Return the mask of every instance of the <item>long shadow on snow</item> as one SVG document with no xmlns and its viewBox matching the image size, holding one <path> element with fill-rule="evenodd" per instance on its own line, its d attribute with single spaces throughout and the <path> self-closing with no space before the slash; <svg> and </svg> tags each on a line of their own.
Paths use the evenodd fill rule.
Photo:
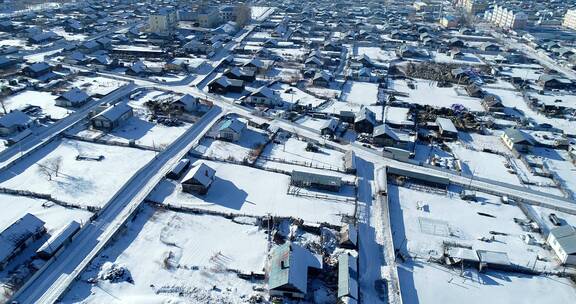
<svg viewBox="0 0 576 304">
<path fill-rule="evenodd" d="M 222 179 L 216 176 L 208 192 L 204 197 L 200 196 L 205 202 L 210 203 L 216 204 L 231 209 L 240 210 L 243 204 L 246 202 L 247 194 L 244 190 L 240 189 L 233 183 L 227 180 Z"/>
<path fill-rule="evenodd" d="M 392 185 L 389 184 L 387 188 L 391 226 L 394 248 L 398 251 L 408 253 L 404 220 L 403 216 L 403 212 L 400 205 L 400 200 L 398 186 Z M 419 303 L 417 289 L 416 291 L 413 274 L 413 263 L 405 263 L 398 267 L 398 272 L 402 294 L 403 303 Z"/>
</svg>

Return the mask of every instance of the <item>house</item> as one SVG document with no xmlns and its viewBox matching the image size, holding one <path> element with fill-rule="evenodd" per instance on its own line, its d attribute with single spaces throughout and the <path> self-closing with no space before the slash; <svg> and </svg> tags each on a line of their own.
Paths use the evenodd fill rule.
<svg viewBox="0 0 576 304">
<path fill-rule="evenodd" d="M 429 57 L 429 53 L 425 50 L 418 49 L 413 46 L 402 44 L 396 51 L 397 56 L 401 58 L 425 58 Z"/>
<path fill-rule="evenodd" d="M 264 105 L 270 107 L 274 107 L 282 104 L 282 101 L 276 93 L 271 89 L 269 87 L 263 86 L 252 93 L 247 97 L 247 101 L 252 104 L 259 105 Z"/>
<path fill-rule="evenodd" d="M 358 133 L 367 133 L 369 134 L 373 132 L 374 128 L 377 123 L 376 120 L 376 114 L 366 107 L 363 107 L 355 118 L 354 123 L 354 130 Z"/>
<path fill-rule="evenodd" d="M 236 93 L 240 93 L 244 91 L 244 81 L 236 79 L 230 79 L 226 76 L 222 76 L 212 81 L 208 86 L 210 94 L 211 93 L 226 94 L 232 92 Z"/>
<path fill-rule="evenodd" d="M 456 139 L 458 136 L 458 131 L 451 120 L 447 118 L 439 117 L 437 117 L 435 121 L 438 127 L 440 136 L 446 139 Z"/>
<path fill-rule="evenodd" d="M 482 98 L 484 94 L 483 89 L 482 91 L 481 87 L 476 84 L 470 84 L 465 87 L 467 94 L 471 97 Z"/>
<path fill-rule="evenodd" d="M 504 143 L 510 150 L 520 152 L 526 152 L 530 150 L 533 145 L 534 147 L 534 142 L 532 138 L 528 135 L 522 131 L 514 128 L 507 128 L 501 136 L 501 138 Z"/>
<path fill-rule="evenodd" d="M 333 136 L 336 134 L 338 127 L 338 122 L 336 119 L 332 118 L 329 118 L 331 119 L 325 121 L 320 128 L 320 131 L 321 135 L 326 135 Z"/>
<path fill-rule="evenodd" d="M 465 58 L 465 54 L 461 51 L 458 49 L 454 49 L 450 50 L 450 56 L 452 59 L 459 60 L 463 60 Z"/>
<path fill-rule="evenodd" d="M 448 40 L 448 46 L 454 48 L 464 48 L 465 46 L 465 44 L 463 40 L 459 39 L 454 37 Z"/>
<path fill-rule="evenodd" d="M 198 98 L 195 97 L 189 94 L 187 94 L 175 100 L 170 104 L 171 109 L 180 112 L 192 112 L 198 110 L 199 106 L 200 106 Z"/>
<path fill-rule="evenodd" d="M 269 292 L 271 297 L 284 297 L 302 299 L 306 296 L 308 281 L 308 276 L 310 269 L 322 269 L 322 261 L 320 257 L 313 254 L 307 249 L 295 243 L 288 242 L 277 247 L 272 250 L 271 255 L 267 269 L 268 285 Z"/>
<path fill-rule="evenodd" d="M 90 98 L 88 94 L 78 88 L 74 88 L 62 94 L 54 101 L 57 106 L 68 107 L 79 107 L 85 104 Z"/>
<path fill-rule="evenodd" d="M 119 126 L 124 122 L 133 116 L 133 109 L 126 103 L 119 103 L 109 107 L 95 116 L 91 120 L 91 124 L 94 129 L 100 130 L 108 132 Z"/>
<path fill-rule="evenodd" d="M 350 298 L 357 302 L 359 298 L 358 269 L 358 258 L 350 253 L 342 253 L 338 258 L 338 294 L 337 292 L 338 299 L 343 302 L 346 301 L 344 298 Z"/>
<path fill-rule="evenodd" d="M 240 138 L 244 129 L 245 129 L 247 124 L 235 118 L 230 118 L 223 121 L 218 127 L 218 133 L 217 138 L 223 140 L 234 142 L 238 141 Z"/>
<path fill-rule="evenodd" d="M 17 62 L 17 61 L 11 58 L 4 56 L 0 56 L 0 70 L 6 70 L 16 66 Z"/>
<path fill-rule="evenodd" d="M 486 94 L 483 98 L 481 103 L 485 110 L 491 112 L 503 112 L 504 108 L 505 108 L 499 96 L 492 94 Z"/>
<path fill-rule="evenodd" d="M 454 16 L 450 15 L 446 15 L 442 17 L 439 22 L 442 27 L 447 28 L 454 28 L 458 26 L 458 19 Z"/>
<path fill-rule="evenodd" d="M 481 44 L 480 48 L 482 51 L 489 52 L 498 52 L 500 51 L 500 47 L 498 44 L 490 42 L 485 42 Z"/>
<path fill-rule="evenodd" d="M 0 135 L 10 135 L 27 129 L 31 127 L 34 121 L 26 114 L 19 110 L 15 110 L 1 117 L 0 118 Z"/>
<path fill-rule="evenodd" d="M 376 146 L 390 147 L 403 150 L 410 151 L 414 148 L 415 140 L 415 136 L 413 136 L 409 133 L 401 130 L 392 128 L 385 124 L 375 127 L 372 136 L 373 144 L 378 145 Z"/>
<path fill-rule="evenodd" d="M 46 230 L 44 226 L 45 223 L 34 215 L 28 213 L 9 226 L 0 233 L 0 270 L 4 269 L 7 265 L 9 261 L 13 258 L 32 242 L 39 239 L 43 235 Z"/>
<path fill-rule="evenodd" d="M 210 167 L 203 162 L 199 164 L 194 166 L 185 176 L 182 181 L 182 191 L 187 193 L 203 195 L 207 193 L 215 178 L 215 170 Z"/>
<path fill-rule="evenodd" d="M 253 82 L 256 78 L 256 71 L 255 69 L 238 67 L 234 67 L 226 70 L 223 74 L 223 76 L 225 76 L 229 78 L 230 79 L 238 79 L 247 82 Z"/>
<path fill-rule="evenodd" d="M 252 58 L 251 60 L 243 65 L 243 67 L 246 67 L 255 69 L 257 72 L 258 73 L 264 73 L 267 71 L 268 67 L 268 65 L 261 60 L 257 58 Z"/>
<path fill-rule="evenodd" d="M 357 248 L 358 242 L 358 231 L 355 225 L 350 223 L 347 223 L 342 226 L 340 230 L 339 237 L 340 237 L 339 242 L 340 247 L 351 249 Z"/>
<path fill-rule="evenodd" d="M 39 62 L 28 66 L 23 69 L 22 72 L 24 75 L 33 78 L 39 78 L 48 73 L 52 71 L 52 68 L 48 63 L 44 62 Z"/>
<path fill-rule="evenodd" d="M 545 74 L 540 76 L 538 80 L 538 84 L 542 86 L 545 89 L 554 89 L 567 90 L 572 89 L 573 85 L 572 81 L 566 78 L 560 76 L 554 75 Z"/>
<path fill-rule="evenodd" d="M 547 242 L 555 253 L 563 265 L 576 265 L 576 230 L 573 226 L 569 225 L 562 226 L 551 229 L 548 237 Z"/>
<path fill-rule="evenodd" d="M 300 171 L 292 170 L 290 184 L 294 186 L 305 188 L 314 188 L 322 190 L 326 190 L 335 192 L 339 192 L 342 184 L 341 177 L 332 176 Z"/>
<path fill-rule="evenodd" d="M 316 72 L 312 80 L 312 84 L 315 86 L 322 87 L 329 87 L 331 82 L 333 78 L 331 74 L 325 71 L 319 71 L 317 72 Z"/>
</svg>

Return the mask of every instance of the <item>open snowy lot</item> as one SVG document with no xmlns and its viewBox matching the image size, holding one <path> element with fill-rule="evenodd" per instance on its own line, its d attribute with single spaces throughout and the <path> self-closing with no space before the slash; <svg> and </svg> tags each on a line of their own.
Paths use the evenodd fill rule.
<svg viewBox="0 0 576 304">
<path fill-rule="evenodd" d="M 337 224 L 341 222 L 341 214 L 354 214 L 354 203 L 291 195 L 287 193 L 290 180 L 290 176 L 284 174 L 271 172 L 246 166 L 208 161 L 202 161 L 216 170 L 215 179 L 207 194 L 203 196 L 197 196 L 182 192 L 180 184 L 174 181 L 164 180 L 150 194 L 149 199 L 156 202 L 178 206 L 185 206 L 236 214 L 246 214 L 260 216 L 265 216 L 269 214 L 281 216 L 291 216 L 314 222 L 326 222 Z M 337 197 L 338 193 L 314 191 L 318 194 L 326 194 Z M 342 200 L 348 197 L 342 196 Z"/>
<path fill-rule="evenodd" d="M 514 218 L 527 220 L 518 206 L 502 204 L 498 197 L 477 192 L 478 202 L 466 201 L 460 199 L 457 193 L 449 192 L 445 195 L 415 190 L 403 187 L 390 186 L 388 190 L 393 231 L 395 231 L 394 242 L 402 251 L 407 252 L 412 256 L 425 257 L 440 257 L 443 253 L 443 241 L 471 246 L 475 250 L 484 250 L 506 252 L 511 262 L 515 265 L 543 270 L 559 270 L 556 262 L 552 253 L 535 244 L 528 245 L 521 237 L 531 234 L 537 242 L 545 242 L 539 234 L 524 231 L 520 225 L 514 222 Z M 494 237 L 493 241 L 483 241 L 479 238 L 489 238 Z M 545 257 L 546 261 L 539 260 L 535 263 L 537 257 Z M 489 231 L 500 233 L 496 235 Z"/>
<path fill-rule="evenodd" d="M 168 146 L 184 133 L 192 125 L 188 123 L 183 123 L 179 126 L 166 126 L 162 124 L 151 122 L 139 117 L 132 117 L 111 132 L 102 137 L 102 139 L 113 141 L 126 143 L 132 141 L 136 143 L 150 147 L 160 148 Z M 96 132 L 101 133 L 98 131 L 91 131 Z"/>
<path fill-rule="evenodd" d="M 277 83 L 270 87 L 270 88 L 279 94 L 280 98 L 286 103 L 295 104 L 297 103 L 301 105 L 311 105 L 312 107 L 316 107 L 325 101 L 320 99 L 305 92 L 295 87 L 285 84 Z"/>
<path fill-rule="evenodd" d="M 99 76 L 97 77 L 89 77 L 79 76 L 74 79 L 70 84 L 70 88 L 79 88 L 85 91 L 88 95 L 92 96 L 97 95 L 104 96 L 124 85 L 128 83 L 127 82 L 115 79 L 108 78 Z"/>
<path fill-rule="evenodd" d="M 353 82 L 348 82 L 344 85 L 343 90 L 343 100 L 346 100 L 349 104 L 369 106 L 378 103 L 378 83 L 361 82 L 355 81 Z"/>
<path fill-rule="evenodd" d="M 506 166 L 509 165 L 507 158 L 501 155 L 469 149 L 458 143 L 449 143 L 448 145 L 456 157 L 461 160 L 463 173 L 468 175 L 473 174 L 473 175 L 487 178 L 504 182 L 517 185 L 522 185 L 516 175 L 510 172 Z"/>
<path fill-rule="evenodd" d="M 548 303 L 571 303 L 576 296 L 576 291 L 572 283 L 568 279 L 551 276 L 532 276 L 491 271 L 479 273 L 475 270 L 466 270 L 462 276 L 459 269 L 444 268 L 439 265 L 423 262 L 409 262 L 399 266 L 399 276 L 403 299 L 404 303 L 437 304 L 435 303 L 456 304 L 462 303 L 475 304 L 491 303 L 496 304 L 521 303 L 527 304 Z"/>
<path fill-rule="evenodd" d="M 89 266 L 87 271 L 82 274 L 82 280 L 72 285 L 63 302 L 103 303 L 108 302 L 143 303 L 246 303 L 250 295 L 254 294 L 253 287 L 263 287 L 261 282 L 257 281 L 252 282 L 238 277 L 234 271 L 246 274 L 255 273 L 262 273 L 266 258 L 267 244 L 266 234 L 256 226 L 247 224 L 239 224 L 222 217 L 206 215 L 196 215 L 158 210 L 145 204 L 143 210 L 129 226 L 126 232 L 101 253 Z M 100 279 L 93 285 L 84 281 L 97 277 L 101 269 L 113 264 L 125 268 L 125 278 L 131 278 L 132 283 L 126 281 L 114 282 Z"/>
<path fill-rule="evenodd" d="M 49 144 L 15 165 L 10 171 L 4 172 L 0 175 L 1 186 L 6 188 L 31 191 L 44 194 L 49 194 L 58 199 L 73 204 L 93 206 L 102 206 L 142 167 L 152 159 L 156 153 L 139 149 L 103 145 L 64 139 Z M 51 179 L 40 171 L 40 165 L 48 167 L 48 163 L 61 158 L 61 166 L 58 176 L 53 175 Z M 76 160 L 77 156 L 96 158 L 100 156 L 104 157 L 101 161 L 91 160 Z"/>
<path fill-rule="evenodd" d="M 397 58 L 395 52 L 390 50 L 384 50 L 379 47 L 357 47 L 356 51 L 353 55 L 361 56 L 365 55 L 372 60 L 376 62 L 383 63 L 388 62 Z"/>
<path fill-rule="evenodd" d="M 214 139 L 206 137 L 202 139 L 197 147 L 195 147 L 195 151 L 209 157 L 214 157 L 222 159 L 227 159 L 231 158 L 238 161 L 241 161 L 248 157 L 250 153 L 253 149 L 262 145 L 267 141 L 267 134 L 250 127 L 243 130 L 241 138 L 238 142 L 231 142 Z"/>
<path fill-rule="evenodd" d="M 339 169 L 343 168 L 344 160 L 343 162 L 344 153 L 331 149 L 320 146 L 318 146 L 319 152 L 314 152 L 306 151 L 307 142 L 294 136 L 286 139 L 278 139 L 277 143 L 273 142 L 266 146 L 262 154 L 263 158 L 269 158 L 292 162 L 299 164 L 305 163 L 316 167 L 339 168 Z"/>
<path fill-rule="evenodd" d="M 66 117 L 72 109 L 68 109 L 61 107 L 55 105 L 55 101 L 58 96 L 47 92 L 35 91 L 27 90 L 14 95 L 8 97 L 4 102 L 7 111 L 21 109 L 29 105 L 41 107 L 44 114 L 48 115 L 52 118 L 56 119 L 60 119 Z"/>
<path fill-rule="evenodd" d="M 461 104 L 469 110 L 481 112 L 484 111 L 479 99 L 470 97 L 467 95 L 463 87 L 459 86 L 447 87 L 438 87 L 436 82 L 434 81 L 419 79 L 415 79 L 411 81 L 414 85 L 414 89 L 410 88 L 407 80 L 399 79 L 389 80 L 388 85 L 389 89 L 397 91 L 408 95 L 409 97 L 395 96 L 400 100 L 422 105 L 429 105 L 437 107 L 442 107 L 449 108 L 454 104 Z"/>
</svg>

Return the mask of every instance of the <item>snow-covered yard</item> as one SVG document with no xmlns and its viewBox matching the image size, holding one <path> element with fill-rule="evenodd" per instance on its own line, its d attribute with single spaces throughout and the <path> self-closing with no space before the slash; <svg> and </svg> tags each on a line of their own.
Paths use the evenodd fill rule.
<svg viewBox="0 0 576 304">
<path fill-rule="evenodd" d="M 204 162 L 216 171 L 215 179 L 207 194 L 203 196 L 197 196 L 182 192 L 181 185 L 175 182 L 166 180 L 162 181 L 150 195 L 150 199 L 157 202 L 179 206 L 186 206 L 237 214 L 246 214 L 264 216 L 268 214 L 286 216 L 291 216 L 314 222 L 340 223 L 342 214 L 351 215 L 354 211 L 354 203 L 304 197 L 287 194 L 290 179 L 288 175 L 266 171 L 246 166 L 216 162 L 206 161 Z M 335 196 L 339 193 L 326 193 Z M 319 194 L 325 193 L 315 192 Z"/>
<path fill-rule="evenodd" d="M 429 105 L 437 107 L 442 107 L 449 108 L 454 104 L 461 104 L 469 110 L 472 111 L 484 111 L 479 99 L 470 97 L 466 93 L 463 87 L 456 86 L 452 87 L 438 87 L 436 82 L 428 80 L 419 79 L 415 79 L 411 82 L 414 84 L 414 89 L 410 88 L 406 80 L 397 79 L 389 81 L 389 89 L 408 94 L 409 97 L 395 96 L 400 100 L 406 101 L 422 105 Z"/>
<path fill-rule="evenodd" d="M 402 295 L 404 303 L 434 304 L 438 303 L 453 304 L 465 303 L 472 304 L 482 304 L 486 303 L 497 304 L 522 303 L 526 304 L 549 303 L 571 303 L 576 296 L 574 285 L 568 279 L 551 276 L 532 276 L 491 271 L 479 273 L 475 270 L 466 270 L 464 274 L 460 276 L 460 269 L 449 269 L 434 264 L 422 262 L 409 262 L 399 266 L 399 276 L 402 289 Z"/>
<path fill-rule="evenodd" d="M 97 95 L 104 96 L 124 85 L 128 82 L 99 76 L 97 77 L 85 77 L 81 76 L 74 79 L 70 85 L 70 88 L 74 88 L 77 87 L 85 91 L 88 95 L 92 96 Z"/>
<path fill-rule="evenodd" d="M 521 185 L 521 184 L 517 176 L 509 171 L 508 164 L 508 160 L 504 156 L 497 154 L 473 150 L 469 149 L 458 143 L 449 143 L 448 145 L 457 158 L 461 160 L 463 173 L 468 175 L 473 174 L 473 175 L 517 185 Z"/>
<path fill-rule="evenodd" d="M 376 104 L 378 101 L 378 83 L 360 82 L 356 81 L 354 82 L 347 82 L 344 86 L 343 90 L 344 100 L 351 104 L 358 105 L 362 105 L 367 106 Z"/>
<path fill-rule="evenodd" d="M 207 215 L 197 215 L 157 210 L 145 204 L 142 211 L 131 224 L 126 232 L 96 258 L 82 275 L 82 279 L 76 282 L 64 298 L 64 302 L 104 303 L 118 301 L 132 303 L 167 303 L 183 301 L 193 303 L 245 303 L 252 294 L 256 293 L 254 287 L 263 287 L 261 282 L 240 279 L 233 271 L 239 271 L 243 273 L 263 273 L 267 247 L 267 238 L 265 233 L 256 226 L 236 223 L 223 217 Z M 96 277 L 102 266 L 111 263 L 123 267 L 128 271 L 134 283 L 99 280 L 97 284 L 88 284 L 85 280 Z"/>
<path fill-rule="evenodd" d="M 234 160 L 241 161 L 248 157 L 251 150 L 256 147 L 262 145 L 266 142 L 267 138 L 266 134 L 254 128 L 249 127 L 242 131 L 242 136 L 238 142 L 231 142 L 213 139 L 211 138 L 203 138 L 194 150 L 208 157 L 214 157 L 222 159 L 226 159 L 233 158 Z"/>
<path fill-rule="evenodd" d="M 545 242 L 539 234 L 525 231 L 514 219 L 527 219 L 518 206 L 502 204 L 499 198 L 482 193 L 477 193 L 478 202 L 464 201 L 454 192 L 450 192 L 446 195 L 432 193 L 396 186 L 389 186 L 388 190 L 393 231 L 395 231 L 394 242 L 401 250 L 415 256 L 426 258 L 430 256 L 439 258 L 443 253 L 443 241 L 471 246 L 475 250 L 484 250 L 506 252 L 511 262 L 520 267 L 534 267 L 539 270 L 560 270 L 551 251 L 546 250 L 536 244 L 529 245 L 521 237 L 531 234 L 537 242 Z M 546 261 L 539 260 L 535 264 L 537 257 L 548 259 Z M 491 239 L 494 236 L 494 240 L 484 241 L 480 238 Z"/>
<path fill-rule="evenodd" d="M 94 206 L 102 206 L 142 167 L 154 157 L 155 153 L 139 149 L 103 145 L 64 139 L 49 144 L 36 152 L 29 157 L 14 165 L 10 171 L 3 172 L 0 176 L 1 186 L 7 188 L 32 191 L 45 194 L 50 194 L 54 197 L 69 203 Z M 45 165 L 58 158 L 62 160 L 59 176 L 53 176 L 51 181 L 45 174 L 40 172 L 38 164 Z M 76 160 L 77 155 L 92 157 L 104 156 L 101 161 L 91 160 Z"/>
<path fill-rule="evenodd" d="M 169 145 L 185 132 L 192 125 L 188 123 L 183 123 L 179 126 L 166 126 L 162 124 L 146 121 L 145 119 L 137 117 L 132 117 L 124 123 L 102 138 L 102 139 L 126 143 L 132 140 L 134 140 L 136 144 L 139 144 L 151 147 L 164 147 Z"/>
<path fill-rule="evenodd" d="M 72 109 L 68 109 L 61 107 L 55 105 L 55 101 L 58 96 L 47 92 L 44 92 L 27 90 L 22 92 L 15 95 L 9 96 L 4 102 L 7 111 L 21 109 L 29 105 L 38 106 L 42 108 L 43 113 L 50 116 L 55 119 L 60 119 L 66 117 L 70 111 L 74 111 Z"/>
<path fill-rule="evenodd" d="M 299 139 L 293 136 L 285 140 L 280 140 L 279 143 L 272 143 L 265 148 L 262 154 L 266 158 L 272 158 L 279 159 L 291 162 L 310 164 L 317 167 L 322 167 L 343 168 L 343 161 L 344 153 L 331 149 L 319 146 L 319 152 L 314 152 L 306 151 L 307 142 L 305 140 Z"/>
</svg>

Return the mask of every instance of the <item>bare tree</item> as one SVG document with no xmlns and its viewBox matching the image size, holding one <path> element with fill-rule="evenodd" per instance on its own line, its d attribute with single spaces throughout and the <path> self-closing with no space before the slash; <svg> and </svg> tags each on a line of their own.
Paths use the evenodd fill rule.
<svg viewBox="0 0 576 304">
<path fill-rule="evenodd" d="M 49 160 L 49 165 L 50 167 L 53 171 L 56 177 L 58 177 L 58 176 L 61 171 L 63 163 L 63 160 L 61 156 L 59 156 Z"/>
<path fill-rule="evenodd" d="M 58 157 L 52 158 L 38 164 L 38 169 L 41 174 L 46 176 L 47 177 L 49 181 L 51 181 L 53 177 L 58 177 L 58 176 L 61 171 L 63 161 L 62 157 Z"/>
<path fill-rule="evenodd" d="M 50 182 L 52 179 L 53 171 L 46 166 L 47 165 L 41 164 L 36 164 L 38 165 L 38 169 L 39 173 L 47 177 L 47 178 Z"/>
</svg>

